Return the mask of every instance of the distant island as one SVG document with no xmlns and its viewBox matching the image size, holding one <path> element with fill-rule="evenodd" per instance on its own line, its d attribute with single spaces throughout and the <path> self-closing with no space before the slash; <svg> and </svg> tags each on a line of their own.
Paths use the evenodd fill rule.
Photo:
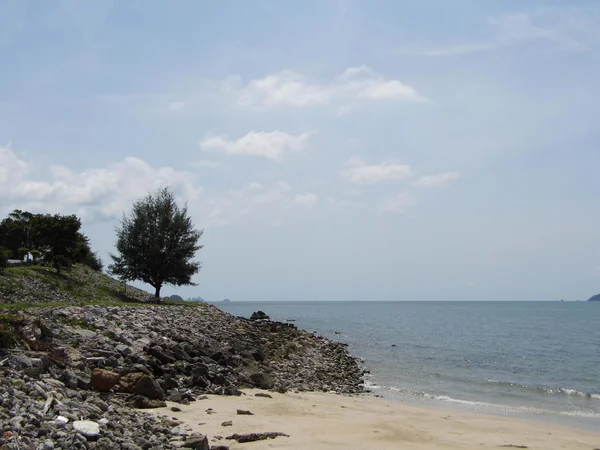
<svg viewBox="0 0 600 450">
<path fill-rule="evenodd" d="M 222 301 L 225 302 L 231 302 L 231 300 L 227 298 L 226 298 Z"/>
<path fill-rule="evenodd" d="M 587 301 L 600 301 L 600 294 L 598 294 L 593 296 Z"/>
</svg>

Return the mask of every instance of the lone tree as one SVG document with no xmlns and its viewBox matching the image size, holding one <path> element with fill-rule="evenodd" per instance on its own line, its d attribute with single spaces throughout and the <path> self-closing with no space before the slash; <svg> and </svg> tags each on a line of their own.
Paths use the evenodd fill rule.
<svg viewBox="0 0 600 450">
<path fill-rule="evenodd" d="M 201 263 L 192 261 L 197 251 L 203 247 L 198 242 L 204 230 L 196 230 L 187 212 L 187 205 L 179 207 L 176 202 L 174 194 L 167 188 L 162 188 L 134 202 L 132 213 L 123 216 L 120 225 L 116 228 L 117 236 L 116 248 L 118 255 L 110 255 L 114 263 L 109 266 L 109 271 L 122 279 L 131 281 L 138 280 L 149 284 L 155 288 L 155 296 L 160 303 L 160 290 L 164 284 L 179 285 L 195 285 L 190 278 L 201 269 Z"/>
</svg>

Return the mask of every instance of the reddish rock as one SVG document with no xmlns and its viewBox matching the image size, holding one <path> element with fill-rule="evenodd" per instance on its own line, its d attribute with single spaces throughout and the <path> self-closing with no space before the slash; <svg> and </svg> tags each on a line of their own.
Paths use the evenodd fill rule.
<svg viewBox="0 0 600 450">
<path fill-rule="evenodd" d="M 116 386 L 119 381 L 120 377 L 117 373 L 103 369 L 97 368 L 93 369 L 91 377 L 91 386 L 96 389 L 100 391 L 106 392 Z"/>
</svg>

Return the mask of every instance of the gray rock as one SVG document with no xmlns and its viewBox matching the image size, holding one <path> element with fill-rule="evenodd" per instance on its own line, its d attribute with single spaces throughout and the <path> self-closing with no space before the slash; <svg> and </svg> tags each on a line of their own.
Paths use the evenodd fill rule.
<svg viewBox="0 0 600 450">
<path fill-rule="evenodd" d="M 73 422 L 73 429 L 81 434 L 87 438 L 95 438 L 99 436 L 100 432 L 99 424 L 93 421 L 87 420 L 78 420 Z"/>
<path fill-rule="evenodd" d="M 210 450 L 207 436 L 201 435 L 199 436 L 194 436 L 189 438 L 183 445 L 184 448 L 190 448 L 198 450 Z"/>
</svg>

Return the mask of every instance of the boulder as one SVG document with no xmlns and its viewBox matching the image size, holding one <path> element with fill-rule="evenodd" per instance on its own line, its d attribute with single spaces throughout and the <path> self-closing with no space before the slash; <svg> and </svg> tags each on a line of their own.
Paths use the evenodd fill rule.
<svg viewBox="0 0 600 450">
<path fill-rule="evenodd" d="M 150 409 L 166 407 L 168 405 L 163 401 L 150 399 L 141 395 L 137 395 L 131 399 L 129 403 L 132 407 L 140 409 Z"/>
<path fill-rule="evenodd" d="M 117 373 L 103 369 L 97 368 L 93 370 L 91 376 L 91 386 L 96 389 L 103 392 L 108 392 L 119 383 L 120 376 Z"/>
<path fill-rule="evenodd" d="M 142 372 L 132 372 L 121 376 L 118 384 L 120 389 L 124 392 L 128 393 L 132 393 L 134 388 L 137 383 L 142 377 L 146 376 L 146 374 Z"/>
<path fill-rule="evenodd" d="M 273 379 L 270 375 L 262 372 L 251 373 L 250 378 L 257 388 L 268 390 L 273 389 L 274 385 Z"/>
<path fill-rule="evenodd" d="M 260 311 L 253 312 L 253 313 L 250 318 L 250 320 L 270 320 L 270 318 L 267 314 L 262 311 L 258 310 Z"/>
<path fill-rule="evenodd" d="M 137 382 L 133 388 L 132 393 L 136 394 L 141 395 L 150 399 L 164 400 L 165 396 L 164 392 L 157 381 L 149 376 L 145 375 L 140 378 Z"/>
<path fill-rule="evenodd" d="M 198 450 L 210 450 L 207 436 L 203 435 L 199 435 L 197 436 L 192 436 L 183 444 L 183 448 L 190 448 Z"/>
<path fill-rule="evenodd" d="M 93 421 L 87 420 L 78 420 L 73 422 L 73 429 L 89 439 L 97 438 L 99 436 L 100 432 L 99 424 Z"/>
</svg>

